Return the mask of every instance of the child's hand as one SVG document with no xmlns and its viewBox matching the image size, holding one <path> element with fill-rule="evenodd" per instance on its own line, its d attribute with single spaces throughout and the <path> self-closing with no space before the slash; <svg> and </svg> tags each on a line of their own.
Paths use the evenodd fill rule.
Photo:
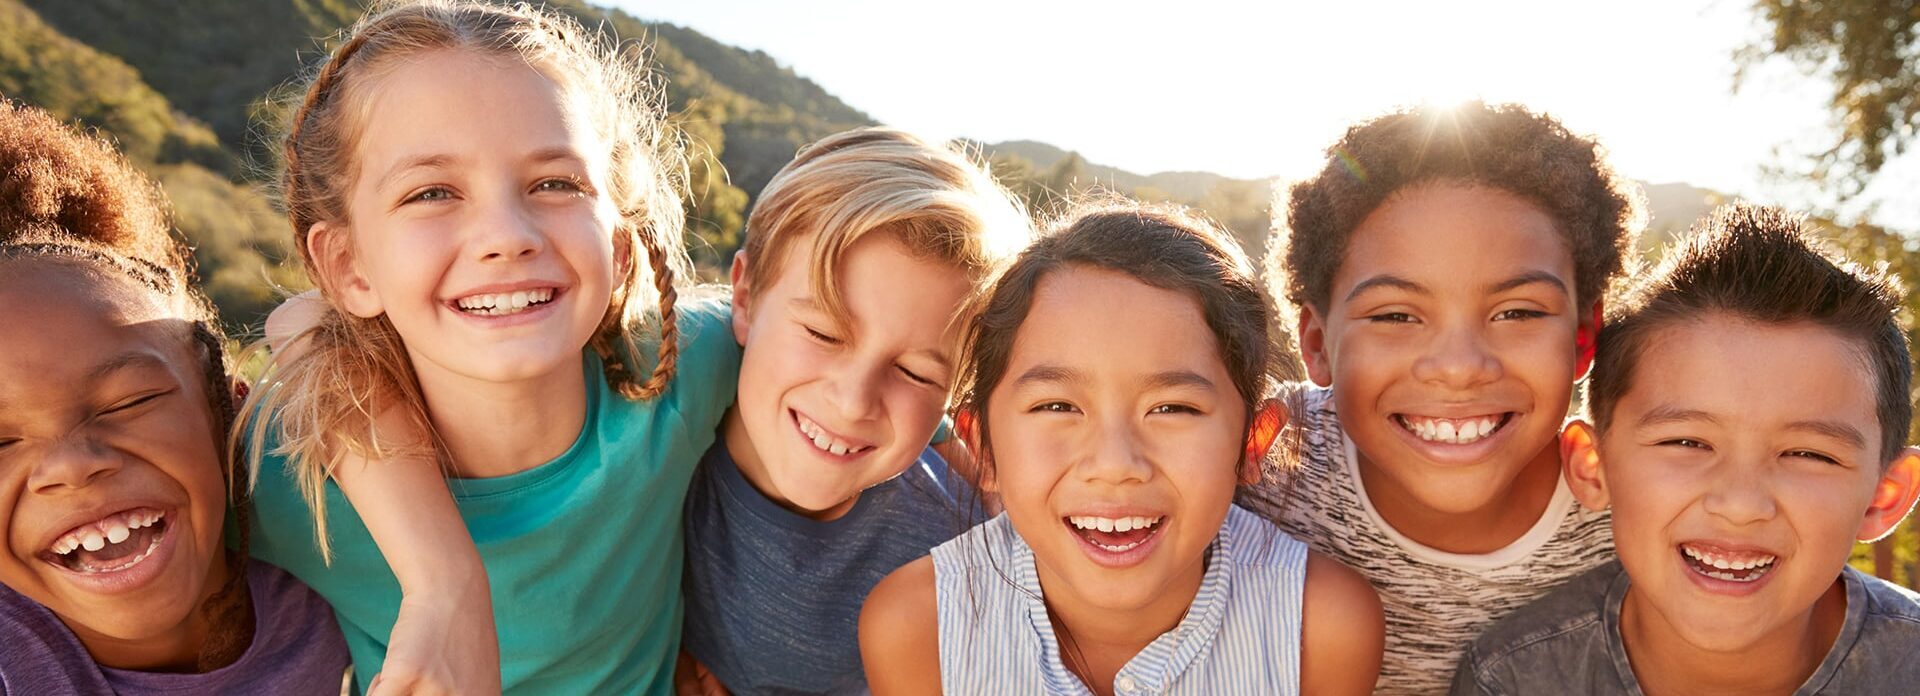
<svg viewBox="0 0 1920 696">
<path fill-rule="evenodd" d="M 729 692 L 713 673 L 689 653 L 683 650 L 679 655 L 676 666 L 674 683 L 676 696 L 729 696 Z"/>
<path fill-rule="evenodd" d="M 417 598 L 409 595 L 402 601 L 382 672 L 372 680 L 367 696 L 500 694 L 501 690 L 498 645 L 491 611 L 470 611 L 471 606 L 489 606 L 486 587 L 481 582 L 479 598 Z"/>
</svg>

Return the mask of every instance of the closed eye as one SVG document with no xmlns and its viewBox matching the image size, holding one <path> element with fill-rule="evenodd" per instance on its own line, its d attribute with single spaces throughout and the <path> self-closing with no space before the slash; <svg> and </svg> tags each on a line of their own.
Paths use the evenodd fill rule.
<svg viewBox="0 0 1920 696">
<path fill-rule="evenodd" d="M 938 387 L 937 383 L 930 379 L 923 377 L 909 369 L 903 366 L 896 366 L 899 372 L 912 382 L 923 386 Z"/>
<path fill-rule="evenodd" d="M 843 342 L 838 338 L 817 330 L 811 326 L 807 326 L 803 324 L 802 327 L 812 339 L 827 345 L 839 345 Z"/>
<path fill-rule="evenodd" d="M 99 415 L 106 415 L 130 411 L 173 392 L 170 389 L 136 396 L 117 403 L 102 410 Z"/>
</svg>

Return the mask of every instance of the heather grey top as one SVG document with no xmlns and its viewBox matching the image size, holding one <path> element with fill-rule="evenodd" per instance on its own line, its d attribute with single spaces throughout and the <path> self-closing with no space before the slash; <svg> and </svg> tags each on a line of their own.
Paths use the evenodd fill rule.
<svg viewBox="0 0 1920 696">
<path fill-rule="evenodd" d="M 1386 627 L 1385 654 L 1376 694 L 1438 694 L 1446 689 L 1462 649 L 1495 620 L 1613 557 L 1609 514 L 1584 510 L 1562 482 L 1535 526 L 1505 548 L 1483 554 L 1455 554 L 1424 546 L 1388 524 L 1373 506 L 1359 474 L 1355 444 L 1345 436 L 1329 389 L 1294 383 L 1283 393 L 1292 414 L 1290 446 L 1300 465 L 1277 480 L 1242 488 L 1236 503 L 1267 518 L 1293 536 L 1361 573 L 1370 581 L 1382 599 Z"/>
<path fill-rule="evenodd" d="M 864 692 L 866 685 L 856 637 L 859 612 L 866 595 L 884 576 L 965 530 L 967 523 L 985 518 L 977 509 L 978 499 L 930 446 L 903 474 L 865 490 L 847 514 L 830 521 L 811 520 L 781 507 L 751 486 L 721 443 L 712 446 L 695 473 L 687 498 L 684 648 L 712 671 L 733 694 L 836 694 Z"/>
<path fill-rule="evenodd" d="M 1500 694 L 1612 694 L 1643 695 L 1626 654 L 1620 631 L 1621 608 L 1630 583 L 1617 561 L 1591 571 L 1494 625 L 1465 652 L 1452 687 L 1453 695 Z M 1920 677 L 1920 595 L 1849 568 L 1841 572 L 1847 595 L 1846 613 L 1839 634 L 1824 660 L 1794 696 L 1914 693 Z"/>
<path fill-rule="evenodd" d="M 215 671 L 199 674 L 142 672 L 98 666 L 72 631 L 45 607 L 0 585 L 0 694 L 54 695 L 77 694 L 163 695 L 209 694 L 340 695 L 349 655 L 331 609 L 318 595 L 290 575 L 264 562 L 250 561 L 248 576 L 255 619 L 254 640 L 238 661 Z"/>
</svg>

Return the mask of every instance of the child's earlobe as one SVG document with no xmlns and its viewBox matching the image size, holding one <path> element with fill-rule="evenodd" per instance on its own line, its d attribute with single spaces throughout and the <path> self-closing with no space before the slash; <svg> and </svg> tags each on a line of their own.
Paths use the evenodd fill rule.
<svg viewBox="0 0 1920 696">
<path fill-rule="evenodd" d="M 1920 495 L 1920 449 L 1909 447 L 1902 450 L 1886 468 L 1876 485 L 1873 497 L 1857 536 L 1858 541 L 1869 542 L 1877 540 L 1892 532 L 1911 511 Z"/>
<path fill-rule="evenodd" d="M 331 298 L 343 310 L 363 319 L 370 319 L 384 313 L 384 308 L 378 295 L 358 268 L 351 246 L 350 232 L 346 226 L 327 222 L 318 222 L 310 227 L 307 238 L 308 252 L 315 264 L 319 282 L 325 286 Z"/>
<path fill-rule="evenodd" d="M 1299 315 L 1297 332 L 1302 360 L 1306 367 L 1309 379 L 1318 386 L 1325 387 L 1331 386 L 1332 382 L 1331 365 L 1326 352 L 1324 323 L 1312 307 L 1302 307 Z"/>
<path fill-rule="evenodd" d="M 729 275 L 731 290 L 731 327 L 737 342 L 744 345 L 747 339 L 748 329 L 751 323 L 750 318 L 751 282 L 749 278 L 749 263 L 745 250 L 736 252 L 732 259 Z"/>
<path fill-rule="evenodd" d="M 1603 324 L 1604 316 L 1604 301 L 1595 301 L 1589 315 L 1576 330 L 1576 343 L 1577 365 L 1575 376 L 1576 381 L 1587 376 L 1594 363 L 1597 353 L 1597 338 Z"/>
<path fill-rule="evenodd" d="M 1594 430 L 1590 424 L 1578 419 L 1569 422 L 1562 431 L 1560 439 L 1560 450 L 1563 467 L 1563 476 L 1571 492 L 1586 508 L 1597 511 L 1605 509 L 1609 504 L 1609 497 Z"/>
</svg>

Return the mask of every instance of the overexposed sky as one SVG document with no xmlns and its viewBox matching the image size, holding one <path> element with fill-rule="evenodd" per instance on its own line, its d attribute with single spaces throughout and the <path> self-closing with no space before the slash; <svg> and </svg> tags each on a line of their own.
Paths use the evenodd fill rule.
<svg viewBox="0 0 1920 696">
<path fill-rule="evenodd" d="M 1597 136 L 1611 151 L 1615 165 L 1630 176 L 1655 182 L 1679 181 L 1798 208 L 1817 201 L 1807 187 L 1763 178 L 1763 165 L 1796 163 L 1775 153 L 1779 149 L 1825 144 L 1829 87 L 1779 60 L 1756 69 L 1738 94 L 1731 92 L 1735 50 L 1760 32 L 1747 0 L 1624 0 L 1576 5 L 1550 2 L 1315 2 L 1220 0 L 1073 2 L 1049 0 L 977 0 L 943 3 L 865 0 L 611 0 L 633 15 L 691 27 L 726 43 L 764 52 L 880 121 L 935 137 L 1040 140 L 1137 173 L 1200 169 L 1240 177 L 1299 177 L 1315 171 L 1325 150 L 1350 123 L 1401 104 L 1469 98 L 1522 102 L 1560 117 L 1571 129 Z M 1920 233 L 1920 157 L 1897 161 L 1868 192 L 1882 223 Z"/>
</svg>

